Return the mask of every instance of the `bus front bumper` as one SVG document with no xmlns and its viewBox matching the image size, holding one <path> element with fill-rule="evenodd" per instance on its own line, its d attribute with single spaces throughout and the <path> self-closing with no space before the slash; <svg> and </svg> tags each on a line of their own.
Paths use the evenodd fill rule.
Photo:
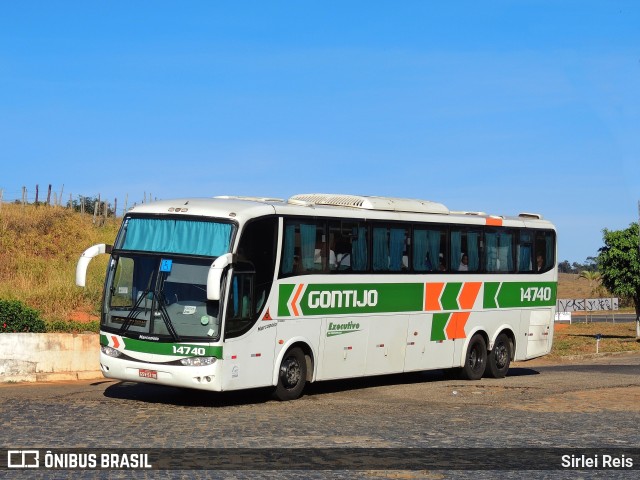
<svg viewBox="0 0 640 480">
<path fill-rule="evenodd" d="M 222 382 L 221 374 L 222 370 L 222 360 L 218 359 L 212 365 L 202 366 L 193 366 L 171 365 L 135 361 L 108 356 L 100 352 L 100 366 L 104 377 L 127 381 L 156 384 L 179 387 L 215 391 L 222 391 Z"/>
</svg>

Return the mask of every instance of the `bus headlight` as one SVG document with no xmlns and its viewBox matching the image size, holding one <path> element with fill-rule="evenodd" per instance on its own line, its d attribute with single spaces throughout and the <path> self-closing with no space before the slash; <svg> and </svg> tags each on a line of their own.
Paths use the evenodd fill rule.
<svg viewBox="0 0 640 480">
<path fill-rule="evenodd" d="M 180 360 L 181 364 L 185 366 L 206 366 L 211 365 L 216 362 L 216 357 L 188 357 Z"/>
<path fill-rule="evenodd" d="M 109 346 L 101 346 L 101 351 L 106 355 L 114 358 L 118 358 L 121 354 L 121 352 Z"/>
</svg>

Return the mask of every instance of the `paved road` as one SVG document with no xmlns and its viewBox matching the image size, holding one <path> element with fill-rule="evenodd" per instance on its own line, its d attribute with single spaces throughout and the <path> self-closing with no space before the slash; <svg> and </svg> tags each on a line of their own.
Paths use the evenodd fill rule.
<svg viewBox="0 0 640 480">
<path fill-rule="evenodd" d="M 105 380 L 68 383 L 1 385 L 0 392 L 0 445 L 6 448 L 188 448 L 285 448 L 320 447 L 411 448 L 486 447 L 499 456 L 505 447 L 594 448 L 606 453 L 608 449 L 640 446 L 640 355 L 601 357 L 584 363 L 552 364 L 545 362 L 515 364 L 506 379 L 471 382 L 448 380 L 439 372 L 433 372 L 320 383 L 309 386 L 304 397 L 294 402 L 272 402 L 267 391 L 250 391 L 219 394 Z M 439 471 L 381 472 L 377 471 L 329 472 L 333 478 L 496 478 L 495 472 Z M 255 478 L 256 472 L 215 472 L 171 471 L 173 478 Z M 157 478 L 159 472 L 100 471 L 82 473 L 97 478 Z M 258 476 L 273 478 L 323 478 L 328 472 L 279 472 L 258 472 Z M 630 472 L 610 471 L 580 474 L 581 478 L 635 477 Z M 567 471 L 535 472 L 529 476 L 544 478 L 567 478 Z M 66 478 L 66 472 L 48 472 L 35 472 L 47 478 Z M 502 471 L 500 477 L 521 478 L 522 472 Z M 18 471 L 0 471 L 14 479 Z M 71 472 L 69 478 L 80 478 L 79 472 Z"/>
</svg>

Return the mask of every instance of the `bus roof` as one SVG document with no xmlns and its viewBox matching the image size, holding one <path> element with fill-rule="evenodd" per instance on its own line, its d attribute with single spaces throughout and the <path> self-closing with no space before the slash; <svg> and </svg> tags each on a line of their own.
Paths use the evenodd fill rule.
<svg viewBox="0 0 640 480">
<path fill-rule="evenodd" d="M 139 214 L 180 214 L 224 218 L 238 221 L 242 223 L 252 218 L 273 214 L 327 217 L 335 217 L 396 220 L 401 221 L 427 221 L 447 223 L 459 223 L 483 225 L 526 226 L 534 228 L 553 228 L 552 224 L 536 213 L 522 213 L 517 216 L 502 216 L 490 215 L 484 212 L 464 211 L 451 211 L 443 204 L 424 200 L 387 197 L 312 193 L 294 195 L 287 200 L 268 197 L 222 196 L 211 198 L 188 198 L 156 201 L 135 206 L 129 212 Z"/>
</svg>

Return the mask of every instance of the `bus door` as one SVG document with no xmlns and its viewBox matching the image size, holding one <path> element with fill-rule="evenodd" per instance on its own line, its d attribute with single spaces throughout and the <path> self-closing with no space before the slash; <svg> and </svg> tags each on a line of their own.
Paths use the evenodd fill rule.
<svg viewBox="0 0 640 480">
<path fill-rule="evenodd" d="M 224 320 L 224 360 L 223 389 L 231 389 L 246 388 L 271 385 L 273 368 L 276 328 L 271 328 L 277 322 L 269 320 L 257 321 L 260 311 L 262 298 L 255 299 L 256 290 L 255 285 L 256 275 L 250 265 L 240 264 L 229 270 L 228 279 L 226 286 L 226 304 Z"/>
</svg>

